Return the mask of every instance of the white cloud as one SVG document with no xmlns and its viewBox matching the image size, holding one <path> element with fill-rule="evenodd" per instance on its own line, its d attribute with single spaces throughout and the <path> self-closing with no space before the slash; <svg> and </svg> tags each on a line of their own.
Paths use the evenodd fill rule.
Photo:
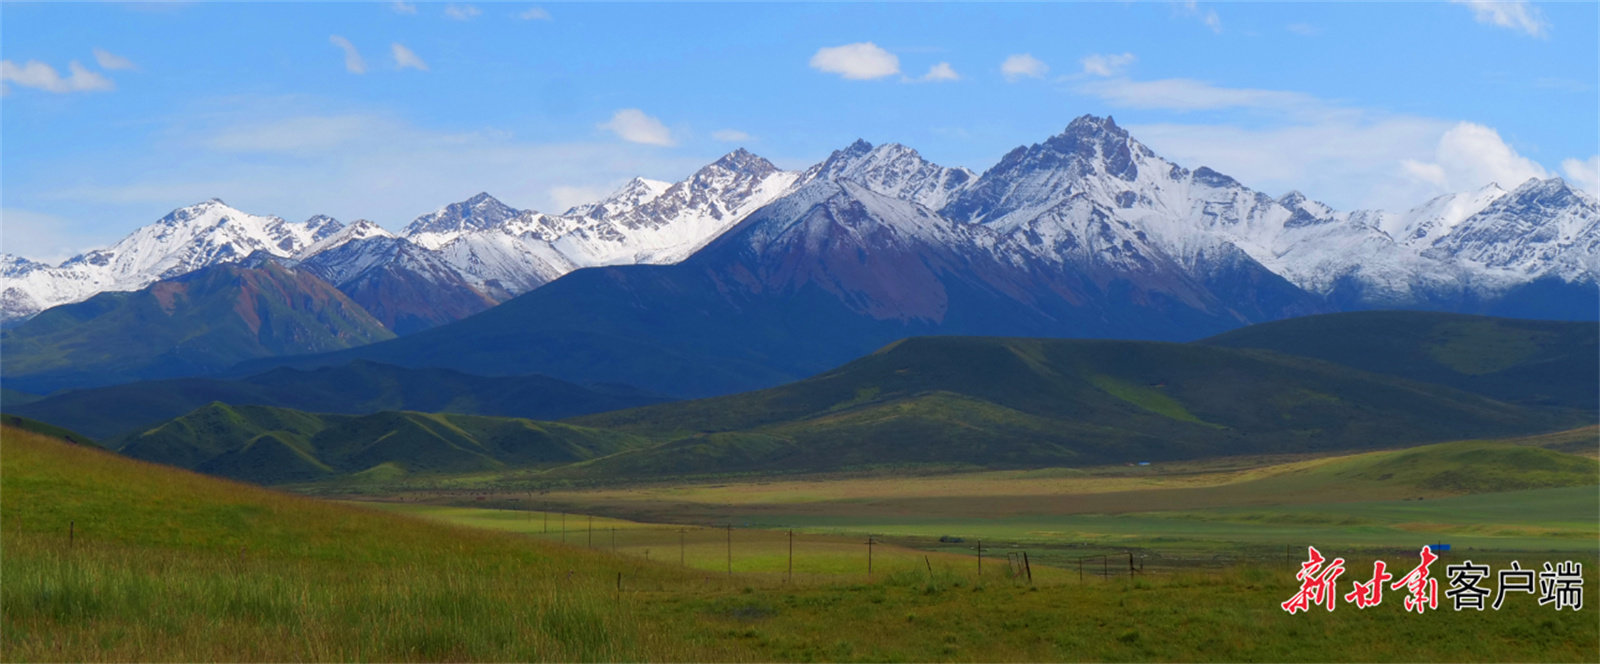
<svg viewBox="0 0 1600 664">
<path fill-rule="evenodd" d="M 1015 54 L 1006 58 L 1001 65 L 1001 71 L 1007 81 L 1014 82 L 1026 77 L 1037 78 L 1043 78 L 1048 72 L 1050 67 L 1030 54 Z"/>
<path fill-rule="evenodd" d="M 739 142 L 748 141 L 752 139 L 751 135 L 743 131 L 735 129 L 723 129 L 714 131 L 711 135 L 714 140 L 721 142 Z"/>
<path fill-rule="evenodd" d="M 960 80 L 960 76 L 948 62 L 939 62 L 931 67 L 919 80 L 926 82 L 936 82 L 955 81 Z"/>
<path fill-rule="evenodd" d="M 115 85 L 110 79 L 99 73 L 90 71 L 76 61 L 71 61 L 68 66 L 69 74 L 65 79 L 49 64 L 31 60 L 19 66 L 10 60 L 0 61 L 0 82 L 57 93 L 105 91 L 114 89 Z"/>
<path fill-rule="evenodd" d="M 92 49 L 97 63 L 103 69 L 115 71 L 116 70 L 134 70 L 138 67 L 127 58 L 113 54 L 100 48 Z"/>
<path fill-rule="evenodd" d="M 1571 158 L 1563 160 L 1561 165 L 1566 178 L 1570 183 L 1587 191 L 1592 195 L 1600 196 L 1600 155 L 1595 155 L 1586 160 Z"/>
<path fill-rule="evenodd" d="M 624 140 L 635 143 L 662 146 L 671 146 L 675 144 L 670 132 L 659 120 L 646 114 L 641 109 L 623 109 L 616 112 L 609 122 L 600 124 L 597 128 L 609 130 Z"/>
<path fill-rule="evenodd" d="M 403 70 L 409 68 L 421 71 L 428 71 L 429 67 L 423 60 L 407 47 L 397 42 L 391 44 L 392 54 L 397 68 Z"/>
<path fill-rule="evenodd" d="M 472 5 L 464 5 L 450 4 L 445 7 L 444 12 L 445 16 L 454 20 L 465 21 L 473 19 L 481 14 L 481 10 Z"/>
<path fill-rule="evenodd" d="M 533 7 L 514 15 L 521 20 L 540 20 L 547 21 L 552 20 L 552 16 L 544 9 L 540 7 Z"/>
<path fill-rule="evenodd" d="M 1442 192 L 1461 191 L 1478 188 L 1493 182 L 1506 189 L 1514 188 L 1531 178 L 1547 178 L 1550 174 L 1545 168 L 1519 154 L 1492 128 L 1468 122 L 1460 122 L 1443 133 L 1438 140 L 1433 161 L 1424 161 L 1420 159 L 1403 159 L 1402 165 L 1407 175 L 1437 187 Z"/>
<path fill-rule="evenodd" d="M 298 220 L 320 213 L 343 219 L 369 218 L 396 230 L 416 216 L 469 192 L 488 191 L 515 207 L 563 212 L 574 201 L 594 200 L 636 175 L 674 182 L 704 165 L 703 158 L 621 141 L 536 142 L 490 128 L 467 131 L 422 128 L 390 114 L 358 111 L 319 112 L 317 99 L 297 96 L 282 98 L 250 97 L 194 100 L 190 109 L 175 109 L 167 133 L 173 138 L 131 158 L 87 159 L 69 183 L 34 187 L 27 202 L 7 200 L 8 207 L 47 209 L 67 220 L 90 220 L 109 237 L 65 244 L 68 255 L 118 237 L 180 205 L 218 196 L 240 209 Z M 564 198 L 552 191 L 558 186 L 569 195 Z M 8 215 L 4 233 L 14 232 Z M 13 236 L 6 239 L 8 245 L 25 239 Z"/>
<path fill-rule="evenodd" d="M 356 47 L 347 39 L 339 35 L 330 35 L 329 41 L 344 52 L 344 61 L 346 70 L 350 73 L 363 75 L 366 71 L 366 64 Z"/>
<path fill-rule="evenodd" d="M 548 195 L 554 206 L 552 211 L 564 211 L 580 205 L 596 202 L 608 195 L 613 190 L 602 187 L 561 185 L 552 187 L 548 191 Z"/>
<path fill-rule="evenodd" d="M 1502 27 L 1521 32 L 1533 37 L 1544 37 L 1550 26 L 1540 10 L 1523 0 L 1502 1 L 1498 0 L 1450 0 L 1453 2 L 1467 5 L 1474 15 L 1475 20 L 1480 23 Z"/>
<path fill-rule="evenodd" d="M 58 216 L 14 208 L 0 209 L 0 224 L 6 231 L 0 235 L 0 253 L 8 253 L 53 265 L 82 252 L 85 248 L 109 244 L 114 239 L 103 233 L 91 233 L 69 220 Z"/>
<path fill-rule="evenodd" d="M 812 68 L 825 72 L 838 74 L 847 79 L 856 80 L 868 80 L 894 75 L 900 72 L 898 57 L 870 42 L 863 42 L 839 46 L 821 48 L 814 54 L 809 63 Z"/>
<path fill-rule="evenodd" d="M 1114 105 L 1128 108 L 1182 111 L 1198 111 L 1232 109 L 1246 109 L 1309 117 L 1338 114 L 1341 110 L 1313 96 L 1301 92 L 1244 88 L 1231 88 L 1191 79 L 1167 79 L 1140 81 L 1122 78 L 1086 82 L 1077 87 L 1078 92 L 1094 96 Z"/>
<path fill-rule="evenodd" d="M 395 132 L 398 128 L 395 123 L 380 116 L 362 114 L 299 116 L 229 127 L 211 134 L 204 139 L 203 146 L 213 151 L 267 154 L 276 153 L 300 155 L 308 155 L 339 147 L 362 136 Z"/>
<path fill-rule="evenodd" d="M 1180 5 L 1183 14 L 1198 18 L 1203 24 L 1214 32 L 1220 34 L 1222 31 L 1222 26 L 1220 18 L 1214 10 L 1208 9 L 1202 11 L 1199 6 L 1197 0 L 1187 0 Z"/>
<path fill-rule="evenodd" d="M 393 11 L 400 14 L 413 15 L 417 14 L 418 10 L 415 4 L 400 1 L 390 2 L 390 6 Z"/>
<path fill-rule="evenodd" d="M 1131 53 L 1123 53 L 1121 54 L 1093 54 L 1082 59 L 1081 62 L 1084 73 L 1097 76 L 1108 77 L 1119 75 L 1130 65 L 1138 59 Z"/>
</svg>

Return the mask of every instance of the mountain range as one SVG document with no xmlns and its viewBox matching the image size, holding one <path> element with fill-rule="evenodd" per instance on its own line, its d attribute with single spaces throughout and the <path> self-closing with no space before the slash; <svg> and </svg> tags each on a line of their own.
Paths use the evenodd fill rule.
<svg viewBox="0 0 1600 664">
<path fill-rule="evenodd" d="M 1109 118 L 1083 116 L 1044 142 L 1015 149 L 982 174 L 930 163 L 905 145 L 853 143 L 804 171 L 785 171 L 741 149 L 674 184 L 637 178 L 604 200 L 555 215 L 511 208 L 484 193 L 419 217 L 398 236 L 364 220 L 346 226 L 322 216 L 297 224 L 242 213 L 214 200 L 179 210 L 112 247 L 50 267 L 8 255 L 3 261 L 8 377 L 13 348 L 58 346 L 57 331 L 24 319 L 36 311 L 98 290 L 144 288 L 192 269 L 254 257 L 335 287 L 400 339 L 289 363 L 310 367 L 359 357 L 411 367 L 442 366 L 483 374 L 543 373 L 574 382 L 623 382 L 667 395 L 700 396 L 768 386 L 820 372 L 899 338 L 923 334 L 1009 335 L 1190 340 L 1257 322 L 1342 310 L 1409 308 L 1583 320 L 1600 320 L 1600 203 L 1556 177 L 1440 197 L 1404 213 L 1333 210 L 1298 193 L 1269 197 L 1205 166 L 1190 170 L 1160 157 Z"/>
</svg>

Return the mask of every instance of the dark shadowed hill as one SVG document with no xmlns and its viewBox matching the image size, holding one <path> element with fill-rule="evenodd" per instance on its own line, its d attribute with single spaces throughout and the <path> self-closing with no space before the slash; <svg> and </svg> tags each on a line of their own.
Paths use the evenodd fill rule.
<svg viewBox="0 0 1600 664">
<path fill-rule="evenodd" d="M 1547 430 L 1583 424 L 1589 419 L 1580 412 L 1525 408 L 1452 389 L 1271 352 L 1148 342 L 931 337 L 904 340 L 826 374 L 769 390 L 575 418 L 572 423 L 669 438 L 671 442 L 590 462 L 581 468 L 596 474 L 652 474 L 754 470 L 802 470 L 903 463 L 967 463 L 981 465 L 1085 464 L 1275 452 L 1298 452 L 1379 447 Z"/>
<path fill-rule="evenodd" d="M 568 425 L 509 418 L 403 412 L 384 412 L 361 416 L 317 414 L 262 406 L 229 406 L 219 403 L 206 406 L 125 440 L 119 451 L 126 456 L 264 484 L 305 481 L 358 473 L 386 477 L 419 472 L 464 472 L 516 466 L 533 466 L 566 463 L 598 457 L 644 443 L 636 436 Z"/>
<path fill-rule="evenodd" d="M 247 359 L 348 348 L 391 338 L 395 335 L 348 297 L 309 272 L 286 269 L 270 261 L 258 261 L 253 268 L 237 264 L 216 265 L 157 283 L 139 291 L 102 293 L 83 302 L 51 308 L 13 328 L 0 331 L 0 367 L 8 387 L 41 395 L 60 389 L 212 373 Z"/>
<path fill-rule="evenodd" d="M 1557 406 L 1593 410 L 1600 408 L 1600 327 L 1591 322 L 1562 322 L 1496 318 L 1432 312 L 1376 311 L 1305 317 L 1251 326 L 1203 340 L 1202 344 L 1236 348 L 1256 348 L 1320 359 L 1368 371 L 1444 385 L 1514 403 Z"/>
<path fill-rule="evenodd" d="M 388 410 L 456 413 L 550 420 L 657 403 L 666 399 L 621 385 L 579 385 L 538 375 L 483 377 L 441 369 L 409 369 L 358 360 L 345 365 L 310 370 L 280 369 L 238 380 L 179 378 L 71 391 L 16 406 L 7 406 L 9 411 L 49 422 L 63 423 L 106 441 L 132 434 L 215 401 L 236 405 L 262 405 L 329 413 L 366 414 Z"/>
</svg>

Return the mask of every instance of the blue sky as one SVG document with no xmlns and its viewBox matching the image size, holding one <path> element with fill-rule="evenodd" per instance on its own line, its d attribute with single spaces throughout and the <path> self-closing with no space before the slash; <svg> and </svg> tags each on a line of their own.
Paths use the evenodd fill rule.
<svg viewBox="0 0 1600 664">
<path fill-rule="evenodd" d="M 599 196 L 635 175 L 673 181 L 741 145 L 787 168 L 803 168 L 856 138 L 910 145 L 935 162 L 984 170 L 1011 148 L 1044 140 L 1080 114 L 1110 115 L 1159 153 L 1189 167 L 1209 165 L 1274 196 L 1295 188 L 1337 207 L 1407 208 L 1440 193 L 1557 174 L 1594 191 L 1600 162 L 1600 8 L 1594 3 L 1352 3 L 798 4 L 320 3 L 22 4 L 0 3 L 4 93 L 0 100 L 0 249 L 51 261 L 109 242 L 179 206 L 217 196 L 244 210 L 299 220 L 317 213 L 372 219 L 394 230 L 419 214 L 485 189 L 513 206 L 555 211 Z"/>
</svg>

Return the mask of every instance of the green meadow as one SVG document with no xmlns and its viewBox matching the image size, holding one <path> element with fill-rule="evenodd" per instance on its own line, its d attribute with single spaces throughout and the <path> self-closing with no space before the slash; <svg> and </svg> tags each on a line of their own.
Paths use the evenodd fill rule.
<svg viewBox="0 0 1600 664">
<path fill-rule="evenodd" d="M 782 572 L 788 530 L 761 529 L 758 520 L 732 520 L 732 530 L 596 517 L 591 541 L 587 514 L 567 513 L 566 542 L 546 530 L 545 512 L 417 503 L 411 495 L 380 506 L 339 504 L 196 475 L 6 427 L 0 430 L 0 529 L 5 556 L 0 583 L 0 651 L 6 661 L 384 660 L 389 661 L 901 661 L 1190 660 L 1203 661 L 1594 661 L 1600 652 L 1600 627 L 1589 613 L 1538 606 L 1533 596 L 1513 596 L 1500 611 L 1406 613 L 1395 591 L 1380 606 L 1362 611 L 1341 601 L 1336 610 L 1289 615 L 1278 606 L 1298 590 L 1293 564 L 1253 562 L 1216 569 L 1169 570 L 1080 580 L 1070 567 L 1032 559 L 1032 580 L 1007 562 L 1004 547 L 987 548 L 982 577 L 967 543 L 928 553 L 914 536 L 960 526 L 1028 543 L 1031 525 L 1021 513 L 987 521 L 958 515 L 933 524 L 869 515 L 853 525 L 842 516 L 797 528 L 794 579 Z M 1079 473 L 1031 471 L 1017 480 L 1027 487 L 1097 473 L 1103 496 L 1150 479 L 1098 470 Z M 1581 517 L 1580 487 L 1521 490 L 1527 501 L 1503 507 L 1506 514 L 1570 503 Z M 1238 467 L 1171 481 L 1192 489 L 1240 484 L 1222 477 L 1271 478 L 1271 472 Z M 1597 584 L 1595 556 L 1575 550 L 1514 554 L 1526 565 L 1570 559 L 1583 561 L 1586 588 Z M 1366 579 L 1370 556 L 1337 548 L 1358 538 L 1313 543 L 1349 559 L 1345 581 Z M 1408 508 L 1432 510 L 1431 500 L 1365 505 L 1364 518 L 1404 519 Z M 1247 505 L 1201 511 L 1232 518 L 1190 519 L 1199 528 L 1252 524 Z M 891 531 L 899 523 L 907 537 L 874 545 L 874 574 L 865 575 L 865 532 Z M 1393 569 L 1409 568 L 1415 553 L 1382 553 Z M 945 477 L 907 485 L 932 492 L 935 481 L 965 490 L 962 480 Z M 1448 524 L 1449 504 L 1417 518 Z M 1134 512 L 1079 519 L 1157 519 Z M 857 477 L 839 488 L 859 492 L 870 481 Z M 1490 503 L 1506 492 L 1460 495 Z M 1309 503 L 1294 509 L 1309 515 L 1320 509 Z"/>
</svg>

